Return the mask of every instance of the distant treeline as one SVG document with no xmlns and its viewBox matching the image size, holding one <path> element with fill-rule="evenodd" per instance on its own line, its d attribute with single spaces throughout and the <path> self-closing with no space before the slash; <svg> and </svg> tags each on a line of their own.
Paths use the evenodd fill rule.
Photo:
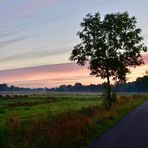
<svg viewBox="0 0 148 148">
<path fill-rule="evenodd" d="M 37 88 L 33 89 L 29 88 L 22 88 L 13 86 L 9 86 L 6 84 L 0 84 L 0 91 L 49 91 L 66 92 L 70 91 L 73 92 L 101 92 L 105 91 L 105 84 L 93 85 L 95 84 L 86 85 L 82 85 L 81 83 L 77 83 L 74 85 L 62 85 L 56 88 Z M 112 87 L 113 89 L 113 91 L 120 92 L 148 92 L 148 76 L 144 76 L 136 79 L 136 81 L 126 83 L 117 85 Z"/>
</svg>

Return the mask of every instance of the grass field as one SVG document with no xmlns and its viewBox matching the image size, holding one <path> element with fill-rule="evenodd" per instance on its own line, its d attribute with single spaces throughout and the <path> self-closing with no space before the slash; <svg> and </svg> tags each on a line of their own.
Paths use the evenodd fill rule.
<svg viewBox="0 0 148 148">
<path fill-rule="evenodd" d="M 19 97 L 1 97 L 0 100 L 0 147 L 17 148 L 35 147 L 40 148 L 44 147 L 61 148 L 88 147 L 87 146 L 90 142 L 97 137 L 113 126 L 116 122 L 124 116 L 130 111 L 147 99 L 147 97 L 135 96 L 118 97 L 113 104 L 112 110 L 107 110 L 103 104 L 102 106 L 103 99 L 99 96 L 94 96 L 90 95 L 84 96 L 78 95 L 74 96 L 66 95 L 59 96 L 55 95 L 56 96 L 30 97 L 25 96 Z"/>
<path fill-rule="evenodd" d="M 93 96 L 57 96 L 55 97 L 26 97 L 10 98 L 6 98 L 0 99 L 0 126 L 2 126 L 7 123 L 8 118 L 12 117 L 14 116 L 19 117 L 20 120 L 25 120 L 30 119 L 37 116 L 40 117 L 38 116 L 45 118 L 50 114 L 54 115 L 53 116 L 60 113 L 65 112 L 72 110 L 79 110 L 82 108 L 89 106 L 99 105 L 102 101 L 103 100 L 99 97 Z"/>
</svg>

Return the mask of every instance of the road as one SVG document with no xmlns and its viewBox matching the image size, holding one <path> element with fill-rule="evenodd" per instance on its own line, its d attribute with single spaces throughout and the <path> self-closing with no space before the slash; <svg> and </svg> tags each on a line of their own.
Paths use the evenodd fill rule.
<svg viewBox="0 0 148 148">
<path fill-rule="evenodd" d="M 92 144 L 90 144 L 88 148 L 148 148 L 148 101 L 145 101 L 145 102 L 121 120 L 111 129 L 106 133 L 99 138 L 95 140 Z"/>
</svg>

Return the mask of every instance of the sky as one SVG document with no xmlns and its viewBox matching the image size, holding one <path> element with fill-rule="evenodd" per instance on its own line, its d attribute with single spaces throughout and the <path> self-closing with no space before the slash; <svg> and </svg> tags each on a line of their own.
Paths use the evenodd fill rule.
<svg viewBox="0 0 148 148">
<path fill-rule="evenodd" d="M 82 67 L 70 62 L 69 59 L 72 49 L 80 40 L 76 35 L 80 29 L 80 23 L 87 13 L 92 13 L 99 12 L 103 18 L 104 14 L 110 13 L 123 12 L 127 11 L 130 16 L 135 16 L 137 19 L 137 26 L 141 28 L 145 45 L 148 46 L 148 1 L 146 0 L 83 0 L 0 0 L 0 71 L 0 83 L 4 83 L 21 87 L 29 87 L 33 88 L 42 87 L 56 87 L 63 84 L 73 84 L 80 81 L 83 84 L 98 84 L 103 82 L 104 80 L 89 75 L 89 71 L 86 66 Z M 148 53 L 144 53 L 143 57 L 145 61 L 145 65 L 138 67 L 135 69 L 131 69 L 131 74 L 126 76 L 128 81 L 134 81 L 136 78 L 144 75 L 146 69 L 148 69 Z"/>
</svg>

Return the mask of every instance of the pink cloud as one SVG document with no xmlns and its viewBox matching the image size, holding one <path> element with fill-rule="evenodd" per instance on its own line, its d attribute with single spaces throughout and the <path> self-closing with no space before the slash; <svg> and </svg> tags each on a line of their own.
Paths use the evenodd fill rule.
<svg viewBox="0 0 148 148">
<path fill-rule="evenodd" d="M 21 87 L 33 87 L 31 88 L 38 87 L 55 87 L 64 84 L 73 84 L 77 82 L 81 82 L 81 83 L 86 85 L 89 84 L 99 84 L 106 80 L 101 80 L 101 78 L 96 78 L 95 76 L 91 76 L 89 75 L 90 71 L 88 70 L 87 66 L 81 67 L 74 63 L 66 63 L 64 64 L 45 65 L 41 66 L 33 67 L 16 69 L 1 71 L 0 72 L 1 83 L 5 83 Z M 131 70 L 131 74 L 127 75 L 128 81 L 132 81 L 136 80 L 136 78 L 144 75 L 146 70 L 148 67 L 147 56 L 148 58 L 147 54 L 143 56 L 145 60 L 146 65 L 139 66 L 136 68 L 132 68 Z"/>
<path fill-rule="evenodd" d="M 148 64 L 148 53 L 144 54 L 142 55 L 144 56 L 142 56 L 144 60 L 145 64 Z"/>
<path fill-rule="evenodd" d="M 89 81 L 100 83 L 95 80 L 96 78 L 94 77 L 89 76 L 89 69 L 88 71 L 87 67 L 82 67 L 77 65 L 73 63 L 67 63 L 63 64 L 47 65 L 41 66 L 28 68 L 24 68 L 11 70 L 0 71 L 1 83 L 5 83 L 12 84 L 17 86 L 21 86 L 26 87 L 24 86 L 31 87 L 45 87 L 57 86 L 61 84 L 73 84 L 76 82 L 81 82 L 85 84 L 90 84 L 91 82 Z M 99 79 L 97 77 L 98 80 L 101 80 Z"/>
</svg>

